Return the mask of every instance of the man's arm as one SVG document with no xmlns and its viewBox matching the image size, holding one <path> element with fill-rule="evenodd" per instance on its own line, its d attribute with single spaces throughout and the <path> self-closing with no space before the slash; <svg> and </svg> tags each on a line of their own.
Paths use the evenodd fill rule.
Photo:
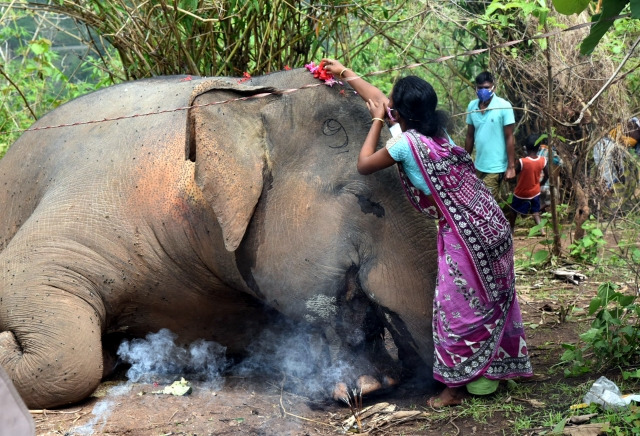
<svg viewBox="0 0 640 436">
<path fill-rule="evenodd" d="M 474 139 L 475 129 L 474 125 L 468 123 L 468 127 L 465 139 L 465 150 L 470 154 L 472 153 L 474 145 Z"/>
<path fill-rule="evenodd" d="M 515 178 L 515 151 L 514 124 L 511 124 L 504 126 L 504 133 L 507 153 L 508 165 L 505 177 L 508 180 Z"/>
</svg>

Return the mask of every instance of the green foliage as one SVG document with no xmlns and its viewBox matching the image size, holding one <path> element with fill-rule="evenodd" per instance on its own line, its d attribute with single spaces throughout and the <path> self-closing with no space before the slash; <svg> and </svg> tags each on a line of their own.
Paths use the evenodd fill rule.
<svg viewBox="0 0 640 436">
<path fill-rule="evenodd" d="M 591 302 L 589 306 L 589 315 L 596 315 L 591 327 L 585 333 L 580 334 L 580 344 L 562 344 L 565 351 L 561 358 L 562 362 L 569 365 L 565 372 L 567 376 L 578 375 L 592 371 L 598 372 L 616 366 L 632 366 L 640 363 L 640 306 L 635 302 L 636 296 L 623 294 L 617 291 L 618 286 L 611 282 L 607 282 L 600 285 L 597 295 Z"/>
<path fill-rule="evenodd" d="M 640 435 L 640 407 L 635 405 L 630 405 L 628 409 L 620 411 L 612 411 L 606 412 L 601 422 L 609 422 L 609 429 L 608 434 L 619 436 L 636 435 Z"/>
<path fill-rule="evenodd" d="M 579 262 L 593 264 L 597 263 L 600 259 L 599 255 L 602 248 L 606 243 L 603 232 L 598 227 L 598 223 L 593 216 L 590 216 L 589 220 L 582 224 L 582 228 L 586 231 L 584 237 L 576 241 L 569 245 L 569 252 L 572 257 Z"/>
<path fill-rule="evenodd" d="M 486 19 L 493 23 L 497 24 L 496 28 L 511 28 L 517 31 L 519 24 L 524 21 L 530 22 L 530 17 L 537 17 L 537 30 L 542 30 L 548 21 L 550 11 L 545 0 L 525 0 L 504 2 L 499 0 L 493 0 L 490 5 L 486 8 L 485 15 Z M 547 43 L 545 39 L 539 39 L 534 42 L 529 42 L 538 44 L 544 51 Z M 520 55 L 520 51 L 513 47 L 511 53 L 514 58 Z"/>
<path fill-rule="evenodd" d="M 128 78 L 135 79 L 157 75 L 188 74 L 204 76 L 241 76 L 245 72 L 255 75 L 281 70 L 287 67 L 300 67 L 310 60 L 318 61 L 330 49 L 347 41 L 350 45 L 362 48 L 365 41 L 359 36 L 365 33 L 381 35 L 391 27 L 399 8 L 399 2 L 381 2 L 374 0 L 361 1 L 357 8 L 346 6 L 342 0 L 317 1 L 225 0 L 206 2 L 195 0 L 171 1 L 167 0 L 118 2 L 105 2 L 97 0 L 59 0 L 54 9 L 83 23 L 105 36 L 118 51 Z"/>
<path fill-rule="evenodd" d="M 12 143 L 38 118 L 63 103 L 83 94 L 113 83 L 113 77 L 108 71 L 119 66 L 109 63 L 113 58 L 102 52 L 85 53 L 83 58 L 63 56 L 53 48 L 54 41 L 47 36 L 56 16 L 51 14 L 46 19 L 21 8 L 7 8 L 0 17 L 0 40 L 4 41 L 3 64 L 0 64 L 0 137 L 0 158 L 4 155 Z M 60 30 L 57 34 L 69 39 L 68 32 Z M 77 44 L 77 39 L 70 39 L 67 44 Z"/>
<path fill-rule="evenodd" d="M 628 408 L 622 409 L 605 409 L 601 406 L 596 404 L 590 404 L 588 408 L 582 410 L 582 414 L 592 414 L 596 415 L 589 421 L 592 423 L 603 423 L 603 434 L 618 436 L 640 435 L 640 408 L 632 403 Z"/>
<path fill-rule="evenodd" d="M 559 13 L 567 15 L 576 14 L 581 12 L 586 9 L 589 4 L 590 0 L 553 0 L 554 6 Z"/>
<path fill-rule="evenodd" d="M 591 27 L 589 35 L 585 38 L 581 44 L 580 52 L 584 55 L 591 54 L 598 43 L 614 23 L 614 17 L 618 16 L 630 4 L 630 8 L 631 16 L 636 19 L 640 18 L 640 1 L 636 0 L 601 0 L 602 10 L 592 16 L 592 21 L 596 23 Z M 591 2 L 588 0 L 553 0 L 554 6 L 558 12 L 567 15 L 578 14 L 585 10 Z"/>
<path fill-rule="evenodd" d="M 327 46 L 327 55 L 343 60 L 354 70 L 388 95 L 397 79 L 410 74 L 419 76 L 431 83 L 437 93 L 440 106 L 453 114 L 463 112 L 470 100 L 474 98 L 474 89 L 471 83 L 473 77 L 486 68 L 487 57 L 483 54 L 475 56 L 462 56 L 446 62 L 434 62 L 423 65 L 428 59 L 464 51 L 474 44 L 474 38 L 465 29 L 461 29 L 459 23 L 462 19 L 455 10 L 448 9 L 445 2 L 431 4 L 427 10 L 436 10 L 437 15 L 428 13 L 423 2 L 406 2 L 402 1 L 379 4 L 383 11 L 388 11 L 388 22 L 383 33 L 369 26 L 374 16 L 380 18 L 382 12 L 373 8 L 369 12 L 367 22 L 360 26 L 362 32 L 354 32 L 359 27 L 354 20 L 344 38 L 345 42 L 341 41 Z M 466 128 L 464 116 L 452 120 L 454 124 L 449 132 L 457 143 L 465 142 L 459 132 Z M 367 75 L 374 71 L 385 71 L 385 74 Z M 413 68 L 401 69 L 397 68 L 406 65 L 415 65 Z M 390 5 L 402 5 L 398 10 L 394 10 Z M 448 16 L 447 20 L 440 19 L 444 15 Z"/>
<path fill-rule="evenodd" d="M 487 17 L 494 15 L 506 25 L 508 24 L 508 18 L 505 14 L 512 10 L 525 16 L 533 16 L 539 19 L 540 25 L 544 25 L 550 9 L 546 5 L 546 0 L 527 0 L 504 2 L 497 0 L 493 0 L 487 8 L 485 13 Z M 501 14 L 497 14 L 496 11 L 501 11 Z"/>
<path fill-rule="evenodd" d="M 591 54 L 595 47 L 605 34 L 611 27 L 613 23 L 613 17 L 618 16 L 628 3 L 628 0 L 608 0 L 603 2 L 602 12 L 593 16 L 593 21 L 597 22 L 591 27 L 589 35 L 585 38 L 581 44 L 580 50 L 581 54 L 586 55 Z"/>
<path fill-rule="evenodd" d="M 553 231 L 550 219 L 550 213 L 546 213 L 541 216 L 540 223 L 530 228 L 528 236 L 531 237 L 538 235 L 544 228 L 546 237 L 539 243 L 545 247 L 550 247 L 553 243 L 552 237 Z M 546 248 L 536 250 L 531 252 L 531 266 L 538 266 L 546 264 L 551 260 L 551 252 Z"/>
<path fill-rule="evenodd" d="M 603 45 L 607 52 L 611 54 L 612 60 L 616 63 L 620 63 L 626 54 L 629 42 L 637 38 L 640 33 L 640 19 L 623 18 L 614 21 L 610 38 L 604 39 L 599 43 Z M 629 74 L 626 78 L 628 89 L 629 102 L 632 108 L 637 107 L 638 103 L 636 97 L 640 92 L 640 74 Z M 630 68 L 637 68 L 637 66 L 633 66 Z M 638 4 L 640 7 L 640 0 Z"/>
<path fill-rule="evenodd" d="M 529 268 L 538 268 L 547 265 L 553 261 L 553 257 L 549 248 L 553 245 L 553 228 L 551 218 L 551 213 L 547 212 L 541 214 L 540 224 L 537 224 L 529 229 L 528 237 L 538 236 L 544 229 L 544 239 L 537 241 L 543 248 L 538 248 L 526 253 L 526 259 L 516 259 L 516 265 L 520 267 Z M 569 209 L 569 205 L 565 204 L 556 205 L 556 211 L 559 222 L 566 219 Z M 567 236 L 562 234 L 563 226 L 559 224 L 558 230 L 563 238 Z"/>
</svg>

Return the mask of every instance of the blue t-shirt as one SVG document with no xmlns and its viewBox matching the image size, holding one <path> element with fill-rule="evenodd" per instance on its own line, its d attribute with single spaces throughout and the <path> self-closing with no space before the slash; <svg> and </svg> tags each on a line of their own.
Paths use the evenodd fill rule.
<svg viewBox="0 0 640 436">
<path fill-rule="evenodd" d="M 406 174 L 409 179 L 414 186 L 422 191 L 427 195 L 431 195 L 431 192 L 413 155 L 408 140 L 405 135 L 403 135 L 391 139 L 387 142 L 386 147 L 392 158 L 397 162 L 401 163 Z"/>
<path fill-rule="evenodd" d="M 481 112 L 472 112 L 479 110 L 479 100 L 476 99 L 470 102 L 467 108 L 467 112 L 471 112 L 467 114 L 466 121 L 467 125 L 473 125 L 475 129 L 474 140 L 476 155 L 474 164 L 477 170 L 487 173 L 502 173 L 506 171 L 508 166 L 508 157 L 506 147 L 506 142 L 504 132 L 504 127 L 515 123 L 515 115 L 511 104 L 506 100 L 494 95 L 491 100 L 487 108 Z"/>
</svg>

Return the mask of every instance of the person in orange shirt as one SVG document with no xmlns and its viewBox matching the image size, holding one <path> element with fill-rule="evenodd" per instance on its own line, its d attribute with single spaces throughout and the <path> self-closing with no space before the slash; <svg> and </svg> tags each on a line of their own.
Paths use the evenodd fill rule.
<svg viewBox="0 0 640 436">
<path fill-rule="evenodd" d="M 624 129 L 622 123 L 619 124 L 611 130 L 608 134 L 610 138 L 628 148 L 635 148 L 638 153 L 638 148 L 637 146 L 640 139 L 640 121 L 636 116 L 628 120 L 625 128 Z"/>
<path fill-rule="evenodd" d="M 512 199 L 511 208 L 511 213 L 509 213 L 509 218 L 512 235 L 515 229 L 515 222 L 518 215 L 525 215 L 532 214 L 536 224 L 540 224 L 540 201 L 541 185 L 545 183 L 549 176 L 547 162 L 547 158 L 543 156 L 537 156 L 540 149 L 540 134 L 532 134 L 527 137 L 525 145 L 527 156 L 518 160 L 516 166 L 517 182 Z M 545 174 L 544 175 L 541 182 L 541 174 Z M 543 235 L 545 231 L 540 231 Z"/>
</svg>

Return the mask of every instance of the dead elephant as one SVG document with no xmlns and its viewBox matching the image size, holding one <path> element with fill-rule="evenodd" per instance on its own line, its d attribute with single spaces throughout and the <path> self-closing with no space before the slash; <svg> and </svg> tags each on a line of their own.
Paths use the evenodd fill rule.
<svg viewBox="0 0 640 436">
<path fill-rule="evenodd" d="M 356 172 L 356 157 L 372 120 L 361 99 L 351 91 L 324 86 L 302 68 L 255 78 L 243 83 L 233 78 L 164 77 L 125 83 L 94 92 L 59 107 L 35 123 L 32 129 L 71 123 L 75 126 L 26 131 L 0 162 L 0 350 L 0 361 L 29 407 L 49 408 L 79 401 L 91 394 L 104 376 L 103 344 L 109 336 L 138 337 L 167 327 L 185 341 L 203 338 L 228 346 L 229 352 L 240 351 L 265 324 L 270 310 L 321 328 L 333 357 L 364 354 L 374 367 L 383 359 L 381 332 L 390 331 L 405 368 L 429 369 L 432 359 L 431 315 L 436 264 L 435 227 L 409 205 L 394 169 L 364 178 Z M 366 368 L 367 373 L 352 376 L 368 375 L 382 381 L 384 370 Z"/>
</svg>

